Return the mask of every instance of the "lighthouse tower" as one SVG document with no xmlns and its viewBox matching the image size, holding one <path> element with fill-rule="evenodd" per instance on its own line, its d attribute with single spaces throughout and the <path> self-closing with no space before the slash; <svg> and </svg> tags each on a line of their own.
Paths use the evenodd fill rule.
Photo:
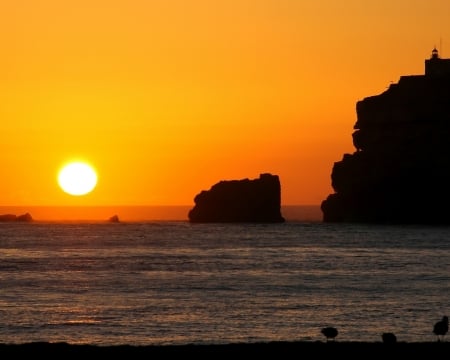
<svg viewBox="0 0 450 360">
<path fill-rule="evenodd" d="M 438 51 L 435 47 L 432 51 L 431 58 L 425 60 L 425 75 L 432 77 L 450 77 L 450 59 L 444 59 L 440 58 Z"/>
</svg>

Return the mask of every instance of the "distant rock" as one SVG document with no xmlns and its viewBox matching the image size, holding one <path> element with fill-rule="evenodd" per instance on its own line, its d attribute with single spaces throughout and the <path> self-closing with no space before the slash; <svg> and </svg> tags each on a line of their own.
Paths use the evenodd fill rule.
<svg viewBox="0 0 450 360">
<path fill-rule="evenodd" d="M 120 222 L 118 215 L 115 215 L 111 216 L 108 220 L 109 222 L 116 223 Z"/>
<path fill-rule="evenodd" d="M 334 163 L 331 175 L 331 183 L 335 193 L 331 194 L 321 204 L 324 222 L 414 223 L 433 224 L 450 224 L 450 217 L 446 208 L 450 201 L 450 145 L 450 59 L 441 59 L 435 48 L 430 59 L 425 60 L 425 75 L 402 76 L 398 83 L 390 85 L 388 89 L 379 95 L 366 98 L 356 103 L 357 120 L 354 126 L 353 141 L 356 151 L 352 154 L 344 154 L 341 161 Z"/>
<path fill-rule="evenodd" d="M 33 221 L 33 220 L 32 216 L 28 213 L 27 213 L 20 215 L 10 214 L 6 214 L 0 215 L 0 222 L 29 222 Z"/>
<path fill-rule="evenodd" d="M 281 214 L 281 189 L 279 176 L 266 173 L 260 175 L 259 179 L 225 180 L 220 182 L 212 186 L 210 190 L 206 191 L 202 191 L 194 197 L 195 206 L 189 211 L 188 215 L 190 222 L 196 223 L 225 222 L 253 222 L 278 223 L 286 221 Z"/>
<path fill-rule="evenodd" d="M 17 217 L 16 215 L 12 214 L 2 214 L 4 215 L 0 215 L 0 222 L 12 222 L 16 221 Z"/>
</svg>

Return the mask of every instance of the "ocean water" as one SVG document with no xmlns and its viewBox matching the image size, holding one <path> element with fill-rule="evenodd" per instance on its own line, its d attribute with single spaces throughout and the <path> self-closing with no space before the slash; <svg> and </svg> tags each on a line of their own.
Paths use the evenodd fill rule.
<svg viewBox="0 0 450 360">
<path fill-rule="evenodd" d="M 340 331 L 336 341 L 381 341 L 382 332 L 395 332 L 399 341 L 414 342 L 437 341 L 432 329 L 434 323 L 450 313 L 450 228 L 422 226 L 382 226 L 357 224 L 328 224 L 312 221 L 288 221 L 282 224 L 191 224 L 185 221 L 112 222 L 68 222 L 0 223 L 0 343 L 17 343 L 43 341 L 103 345 L 200 344 L 273 341 L 325 341 L 319 329 L 332 325 Z"/>
</svg>

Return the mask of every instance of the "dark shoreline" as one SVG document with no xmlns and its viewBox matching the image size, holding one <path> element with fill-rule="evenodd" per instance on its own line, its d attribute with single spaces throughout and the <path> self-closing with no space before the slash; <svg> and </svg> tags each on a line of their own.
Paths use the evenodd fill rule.
<svg viewBox="0 0 450 360">
<path fill-rule="evenodd" d="M 145 356 L 174 356 L 181 355 L 185 356 L 240 355 L 257 356 L 296 357 L 309 358 L 311 354 L 315 357 L 329 355 L 361 358 L 363 356 L 399 356 L 403 358 L 414 355 L 414 359 L 421 354 L 426 354 L 427 359 L 434 354 L 450 354 L 450 342 L 416 342 L 412 343 L 400 342 L 392 344 L 386 344 L 381 342 L 343 342 L 337 341 L 323 342 L 319 341 L 311 342 L 304 341 L 298 342 L 276 342 L 263 343 L 241 343 L 206 345 L 154 345 L 142 346 L 120 345 L 107 346 L 95 345 L 79 345 L 64 343 L 33 342 L 21 344 L 8 344 L 0 343 L 0 355 L 49 355 L 102 356 L 123 356 L 129 358 Z"/>
</svg>

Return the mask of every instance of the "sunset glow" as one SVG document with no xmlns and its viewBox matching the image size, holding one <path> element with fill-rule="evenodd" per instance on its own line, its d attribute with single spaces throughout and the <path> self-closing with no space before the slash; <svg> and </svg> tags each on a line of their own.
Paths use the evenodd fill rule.
<svg viewBox="0 0 450 360">
<path fill-rule="evenodd" d="M 448 0 L 399 1 L 378 0 L 374 1 L 244 0 L 94 1 L 25 0 L 1 2 L 0 7 L 0 30 L 2 37 L 0 64 L 0 85 L 2 132 L 0 159 L 2 166 L 0 206 L 50 205 L 54 206 L 153 205 L 191 205 L 196 194 L 221 180 L 256 178 L 262 173 L 278 174 L 281 182 L 283 205 L 319 204 L 332 192 L 331 173 L 334 162 L 341 161 L 343 154 L 355 151 L 351 136 L 356 118 L 355 103 L 367 96 L 379 94 L 402 75 L 423 74 L 425 60 L 436 45 L 442 57 L 450 57 L 450 4 Z M 67 158 L 90 158 L 103 182 L 86 196 L 67 196 L 55 182 L 55 171 Z"/>
</svg>

